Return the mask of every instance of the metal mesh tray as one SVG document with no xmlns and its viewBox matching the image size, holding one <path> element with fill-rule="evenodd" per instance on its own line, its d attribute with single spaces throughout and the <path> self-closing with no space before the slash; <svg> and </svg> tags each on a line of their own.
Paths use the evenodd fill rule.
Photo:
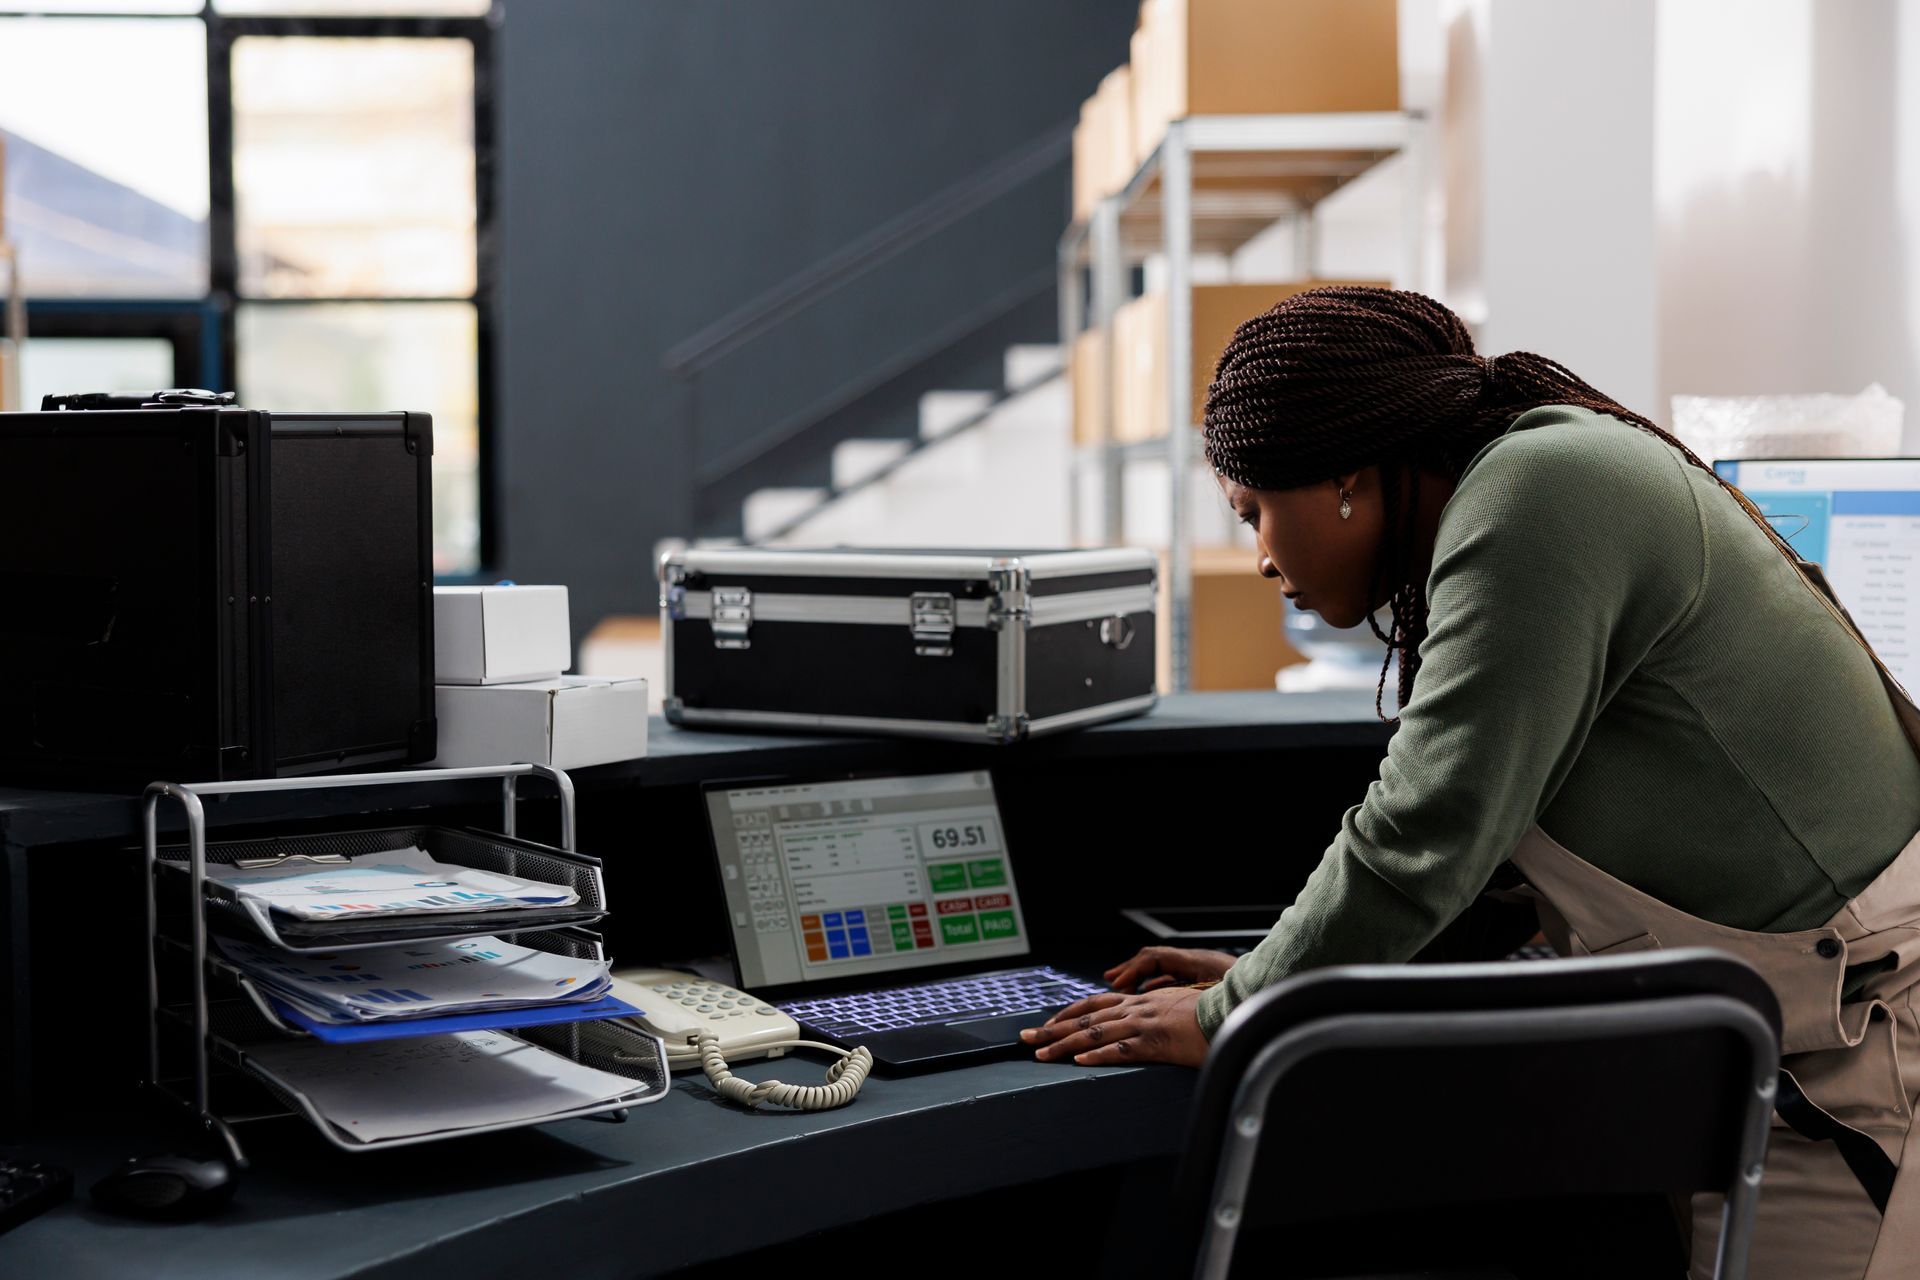
<svg viewBox="0 0 1920 1280">
<path fill-rule="evenodd" d="M 362 923 L 330 925 L 322 931 L 272 919 L 264 928 L 241 904 L 237 893 L 208 879 L 203 888 L 209 923 L 228 932 L 263 936 L 276 947 L 295 952 L 335 951 L 443 940 L 486 934 L 503 936 L 529 930 L 593 924 L 605 916 L 605 893 L 599 860 L 504 835 L 436 826 L 402 827 L 207 843 L 207 864 L 229 864 L 246 859 L 328 855 L 358 856 L 416 846 L 437 861 L 569 887 L 580 896 L 574 907 L 464 912 L 441 917 L 370 916 Z M 172 845 L 159 849 L 155 875 L 182 888 L 188 883 L 188 846 Z"/>
<path fill-rule="evenodd" d="M 310 1036 L 308 1031 L 284 1021 L 274 1009 L 269 996 L 239 966 L 211 949 L 207 959 L 208 975 L 224 983 L 251 1005 L 265 1023 L 282 1035 L 305 1038 Z M 578 927 L 556 930 L 539 930 L 516 933 L 515 940 L 519 945 L 576 960 L 590 960 L 605 963 L 604 940 L 597 934 Z M 163 935 L 158 940 L 162 947 L 190 964 L 191 949 L 184 941 Z M 162 1006 L 162 1014 L 185 1021 L 189 1013 L 184 1006 Z M 514 1033 L 523 1035 L 534 1028 L 519 1028 Z"/>
<path fill-rule="evenodd" d="M 333 1147 L 355 1154 L 541 1125 L 561 1120 L 619 1113 L 660 1100 L 671 1087 L 664 1045 L 658 1038 L 610 1020 L 498 1032 L 586 1065 L 634 1081 L 633 1091 L 609 1101 L 536 1118 L 364 1143 L 347 1140 L 294 1083 L 274 1076 L 249 1057 L 249 1048 L 286 1039 L 254 1006 L 242 1000 L 220 1001 L 209 1009 L 210 1051 L 216 1061 L 241 1073 L 291 1113 L 307 1119 Z"/>
</svg>

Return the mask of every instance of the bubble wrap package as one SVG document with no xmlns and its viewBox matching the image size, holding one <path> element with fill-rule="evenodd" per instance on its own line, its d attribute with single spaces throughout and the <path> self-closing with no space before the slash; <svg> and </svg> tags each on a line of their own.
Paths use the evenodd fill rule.
<svg viewBox="0 0 1920 1280">
<path fill-rule="evenodd" d="M 1705 460 L 1782 457 L 1864 457 L 1897 455 L 1901 450 L 1904 404 L 1876 382 L 1857 395 L 1822 394 L 1731 397 L 1673 396 L 1673 432 Z"/>
</svg>

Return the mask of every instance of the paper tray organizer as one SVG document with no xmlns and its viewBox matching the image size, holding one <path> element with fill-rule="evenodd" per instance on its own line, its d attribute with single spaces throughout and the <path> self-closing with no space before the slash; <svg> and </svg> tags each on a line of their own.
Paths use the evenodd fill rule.
<svg viewBox="0 0 1920 1280">
<path fill-rule="evenodd" d="M 611 1021 L 571 1022 L 501 1032 L 582 1063 L 634 1081 L 634 1091 L 607 1102 L 520 1121 L 364 1143 L 345 1140 L 294 1083 L 263 1071 L 249 1056 L 249 1047 L 305 1033 L 278 1017 L 263 991 L 208 947 L 209 924 L 292 951 L 327 951 L 461 938 L 481 934 L 516 937 L 520 944 L 577 958 L 604 958 L 598 936 L 581 927 L 607 913 L 598 860 L 574 852 L 574 794 L 566 774 L 543 765 L 519 765 L 182 785 L 158 781 L 147 788 L 143 803 L 147 931 L 148 1051 L 146 1081 L 153 1090 L 190 1110 L 242 1166 L 245 1161 L 233 1124 L 285 1115 L 303 1116 L 333 1145 L 350 1153 L 389 1148 L 586 1116 L 622 1119 L 631 1107 L 659 1100 L 670 1084 L 660 1039 Z M 368 942 L 308 941 L 289 946 L 270 925 L 262 929 L 230 891 L 205 879 L 206 867 L 248 858 L 374 852 L 417 845 L 440 861 L 567 885 L 580 894 L 577 909 L 467 913 L 453 926 L 426 924 Z M 490 778 L 502 780 L 503 835 L 421 825 L 208 843 L 202 796 L 427 783 Z M 551 780 L 559 791 L 562 849 L 538 845 L 515 836 L 518 779 L 534 773 Z M 224 1095 L 243 1082 L 278 1102 L 282 1111 L 261 1113 L 254 1104 L 242 1116 L 214 1103 L 216 1084 Z M 187 843 L 162 849 L 157 838 L 159 804 L 171 797 L 187 814 Z M 168 972 L 184 967 L 184 983 L 162 983 L 164 956 Z M 183 996 L 163 1000 L 163 986 L 185 986 Z M 215 1064 L 230 1069 L 227 1078 L 215 1079 Z M 181 1055 L 188 1067 L 170 1070 Z M 162 913 L 163 894 L 174 909 Z"/>
<path fill-rule="evenodd" d="M 291 952 L 332 952 L 450 940 L 529 928 L 549 929 L 598 923 L 605 915 L 602 873 L 597 860 L 504 835 L 433 826 L 414 826 L 218 843 L 207 847 L 208 864 L 227 864 L 250 859 L 341 856 L 352 857 L 417 846 L 436 861 L 559 885 L 576 891 L 580 901 L 571 909 L 539 909 L 537 925 L 502 926 L 502 917 L 529 915 L 527 911 L 480 911 L 459 913 L 455 922 L 433 917 L 376 917 L 343 921 L 344 930 L 307 937 L 281 933 L 269 912 L 264 925 L 241 904 L 238 894 L 225 885 L 204 881 L 202 899 L 218 931 L 262 937 L 274 947 Z M 170 887 L 184 899 L 189 893 L 189 847 L 178 845 L 160 849 L 158 867 L 165 895 Z M 355 940 L 352 925 L 378 925 L 378 936 L 366 941 Z M 400 931 L 400 925 L 418 922 L 418 927 Z"/>
</svg>

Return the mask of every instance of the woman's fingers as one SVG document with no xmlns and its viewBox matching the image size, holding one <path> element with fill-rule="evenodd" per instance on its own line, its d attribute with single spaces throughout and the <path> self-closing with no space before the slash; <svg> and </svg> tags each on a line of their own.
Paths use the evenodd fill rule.
<svg viewBox="0 0 1920 1280">
<path fill-rule="evenodd" d="M 1126 997 L 1120 993 L 1110 992 L 1087 997 L 1068 1006 L 1050 1018 L 1044 1026 L 1051 1027 L 1100 1009 L 1111 1007 L 1123 1001 Z"/>
<path fill-rule="evenodd" d="M 1138 1032 L 1125 1006 L 1114 1006 L 1053 1026 L 1038 1029 L 1029 1042 L 1040 1045 L 1035 1056 L 1041 1061 L 1065 1061 L 1105 1044 L 1126 1038 Z"/>
<path fill-rule="evenodd" d="M 1092 1066 L 1113 1065 L 1155 1060 L 1143 1051 L 1150 1041 L 1146 1034 L 1138 1034 L 1104 1044 L 1076 1055 L 1073 1060 L 1077 1065 Z"/>
<path fill-rule="evenodd" d="M 1021 1033 L 1023 1041 L 1036 1047 L 1036 1060 L 1055 1062 L 1070 1060 L 1080 1065 L 1105 1065 L 1119 1063 L 1169 1062 L 1192 1066 L 1203 1065 L 1209 1045 L 1197 1018 L 1200 992 L 1177 988 L 1124 997 L 1109 997 L 1103 1006 L 1070 1018 L 1064 1014 L 1046 1026 Z"/>
<path fill-rule="evenodd" d="M 1139 992 L 1143 993 L 1178 984 L 1179 978 L 1164 974 L 1148 981 L 1139 987 Z"/>
<path fill-rule="evenodd" d="M 1158 958 L 1144 950 L 1127 961 L 1106 971 L 1103 977 L 1116 989 L 1129 990 L 1141 981 L 1163 972 L 1163 967 Z"/>
</svg>

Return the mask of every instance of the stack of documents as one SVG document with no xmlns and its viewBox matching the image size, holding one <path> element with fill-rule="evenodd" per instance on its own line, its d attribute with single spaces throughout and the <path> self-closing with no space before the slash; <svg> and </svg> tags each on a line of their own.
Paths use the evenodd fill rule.
<svg viewBox="0 0 1920 1280">
<path fill-rule="evenodd" d="M 231 890 L 256 923 L 268 929 L 270 920 L 336 923 L 397 916 L 428 917 L 489 911 L 539 909 L 571 906 L 579 901 L 579 894 L 571 888 L 436 861 L 416 846 L 359 856 L 334 863 L 301 858 L 256 868 L 234 864 L 208 865 L 207 878 Z"/>
<path fill-rule="evenodd" d="M 462 940 L 331 953 L 292 953 L 227 937 L 216 940 L 221 952 L 267 994 L 318 1024 L 345 1025 L 600 1002 L 611 986 L 605 962 L 576 959 L 531 949 L 490 936 Z"/>
<path fill-rule="evenodd" d="M 270 1043 L 246 1050 L 251 1065 L 259 1074 L 306 1100 L 346 1141 L 368 1145 L 540 1122 L 602 1109 L 646 1090 L 641 1083 L 579 1064 L 508 1035 L 481 1031 L 345 1046 L 296 1041 Z"/>
</svg>

